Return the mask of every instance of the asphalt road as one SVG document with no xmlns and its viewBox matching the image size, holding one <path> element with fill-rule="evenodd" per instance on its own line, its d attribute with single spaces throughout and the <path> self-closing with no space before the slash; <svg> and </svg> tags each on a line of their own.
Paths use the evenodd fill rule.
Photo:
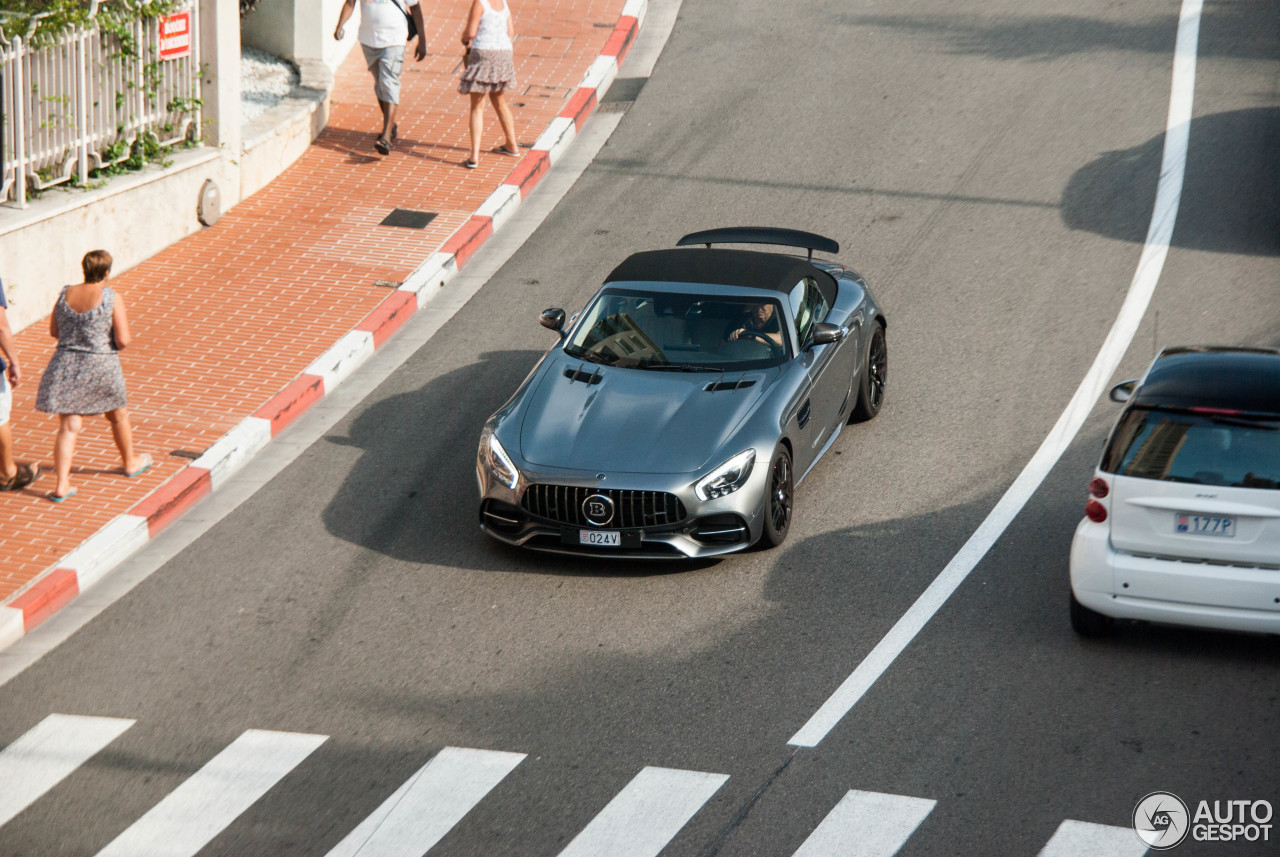
<svg viewBox="0 0 1280 857">
<path fill-rule="evenodd" d="M 1056 467 L 991 551 L 870 691 L 815 748 L 787 743 L 965 543 L 1040 444 L 1086 373 L 1120 306 L 1143 247 L 1159 172 L 1179 4 L 1144 0 L 849 3 L 685 0 L 665 52 L 605 147 L 544 224 L 453 319 L 289 467 L 118 602 L 0 690 L 0 748 L 54 713 L 132 718 L 132 728 L 0 829 L 0 855 L 93 855 L 250 729 L 330 736 L 198 852 L 205 855 L 325 855 L 446 746 L 527 755 L 439 841 L 430 855 L 558 855 L 646 767 L 727 775 L 663 849 L 662 855 L 792 855 L 851 789 L 935 801 L 900 855 L 1037 855 L 1066 819 L 1124 829 L 1143 794 L 1168 789 L 1187 800 L 1280 799 L 1280 643 L 1276 639 L 1132 625 L 1107 642 L 1079 641 L 1067 625 L 1067 549 L 1114 406 L 1101 402 Z M 476 530 L 473 455 L 479 429 L 552 341 L 536 320 L 544 306 L 578 309 L 619 259 L 701 228 L 743 224 L 785 225 L 835 236 L 889 313 L 890 379 L 887 408 L 874 422 L 849 428 L 799 491 L 796 522 L 784 547 L 701 564 L 614 564 L 534 556 L 492 543 Z M 1155 296 L 1115 380 L 1139 375 L 1159 347 L 1197 342 L 1280 346 L 1280 10 L 1263 0 L 1207 3 L 1203 17 L 1187 176 L 1172 247 Z M 1276 853 L 1271 843 L 1183 843 L 1176 854 L 1217 856 Z"/>
</svg>

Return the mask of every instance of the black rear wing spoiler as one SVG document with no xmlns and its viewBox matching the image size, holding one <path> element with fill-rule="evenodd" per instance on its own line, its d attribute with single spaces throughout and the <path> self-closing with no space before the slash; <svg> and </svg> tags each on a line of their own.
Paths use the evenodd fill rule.
<svg viewBox="0 0 1280 857">
<path fill-rule="evenodd" d="M 837 241 L 813 233 L 791 229 L 768 227 L 731 227 L 701 231 L 685 235 L 677 242 L 677 246 L 704 244 L 709 248 L 714 244 L 767 244 L 794 247 L 806 249 L 811 260 L 815 250 L 832 254 L 839 253 L 839 245 Z"/>
</svg>

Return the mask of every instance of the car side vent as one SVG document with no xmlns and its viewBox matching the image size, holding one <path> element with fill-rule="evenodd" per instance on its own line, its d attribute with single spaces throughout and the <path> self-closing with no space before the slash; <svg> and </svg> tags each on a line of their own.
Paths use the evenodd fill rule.
<svg viewBox="0 0 1280 857">
<path fill-rule="evenodd" d="M 707 392 L 734 391 L 751 387 L 756 383 L 756 379 L 752 378 L 743 378 L 736 381 L 717 381 L 708 383 L 703 389 Z"/>
<path fill-rule="evenodd" d="M 603 374 L 599 372 L 587 372 L 581 366 L 565 369 L 563 375 L 572 382 L 581 382 L 591 385 L 600 383 L 603 379 Z"/>
</svg>

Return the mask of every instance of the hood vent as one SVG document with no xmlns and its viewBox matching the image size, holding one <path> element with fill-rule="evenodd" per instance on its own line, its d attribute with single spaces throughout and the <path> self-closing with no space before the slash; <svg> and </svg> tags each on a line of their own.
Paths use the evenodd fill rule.
<svg viewBox="0 0 1280 857">
<path fill-rule="evenodd" d="M 717 381 L 708 383 L 703 389 L 707 392 L 735 391 L 748 388 L 756 384 L 756 379 L 752 378 L 742 378 L 735 381 Z"/>
<path fill-rule="evenodd" d="M 570 379 L 570 382 L 581 382 L 591 385 L 600 383 L 603 379 L 603 374 L 596 370 L 589 373 L 583 370 L 584 363 L 578 367 L 566 368 L 563 373 L 566 378 Z"/>
</svg>

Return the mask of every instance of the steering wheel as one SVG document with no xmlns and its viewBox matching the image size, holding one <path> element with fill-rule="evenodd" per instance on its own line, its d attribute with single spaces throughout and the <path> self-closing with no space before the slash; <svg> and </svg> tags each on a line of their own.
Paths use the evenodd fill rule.
<svg viewBox="0 0 1280 857">
<path fill-rule="evenodd" d="M 745 337 L 750 337 L 761 342 L 770 348 L 771 356 L 779 356 L 782 352 L 782 347 L 763 333 L 743 328 L 738 335 L 739 341 Z"/>
</svg>

